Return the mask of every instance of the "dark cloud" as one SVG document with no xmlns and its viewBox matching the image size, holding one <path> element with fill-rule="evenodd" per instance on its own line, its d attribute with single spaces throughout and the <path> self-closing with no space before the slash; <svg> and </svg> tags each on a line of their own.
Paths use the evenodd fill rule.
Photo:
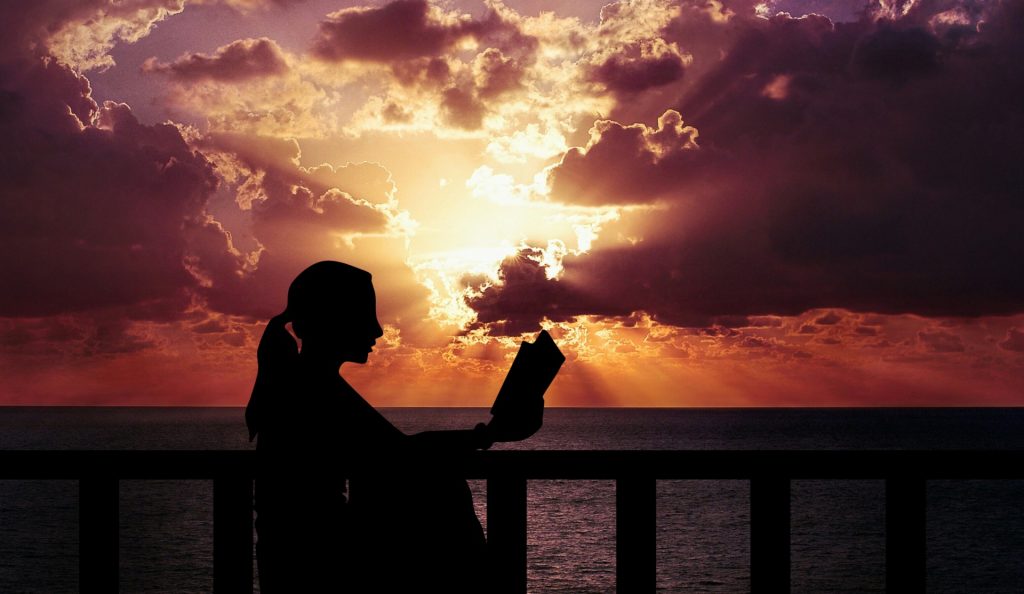
<svg viewBox="0 0 1024 594">
<path fill-rule="evenodd" d="M 241 229 L 250 234 L 259 248 L 245 255 L 234 248 L 233 233 L 214 220 L 188 229 L 196 275 L 207 280 L 196 291 L 211 311 L 263 321 L 283 310 L 288 286 L 297 274 L 313 262 L 326 259 L 339 260 L 369 270 L 374 276 L 380 321 L 400 329 L 403 344 L 422 345 L 436 339 L 428 317 L 428 296 L 426 288 L 419 284 L 406 261 L 407 247 L 402 228 L 391 226 L 403 213 L 398 208 L 397 189 L 389 171 L 379 164 L 368 162 L 300 167 L 300 146 L 294 141 L 247 136 L 218 134 L 205 138 L 201 143 L 204 152 L 232 171 L 231 191 L 245 210 Z M 229 345 L 244 339 L 234 334 L 224 337 Z"/>
<path fill-rule="evenodd" d="M 321 23 L 311 49 L 312 55 L 329 62 L 351 61 L 387 66 L 398 85 L 414 89 L 434 101 L 439 108 L 439 123 L 464 130 L 480 129 L 491 104 L 525 88 L 524 81 L 528 68 L 535 63 L 539 39 L 522 32 L 520 16 L 500 4 L 490 5 L 480 18 L 442 8 L 425 0 L 398 0 L 378 7 L 346 8 L 331 14 Z M 391 99 L 378 112 L 386 123 L 405 123 L 413 120 L 410 108 Z M 463 64 L 459 55 L 467 47 L 459 44 L 470 40 L 478 49 L 471 61 Z"/>
<path fill-rule="evenodd" d="M 29 3 L 5 2 L 0 7 L 0 60 L 10 63 L 16 61 L 47 56 L 72 57 L 76 54 L 94 59 L 100 58 L 112 45 L 115 38 L 125 39 L 141 34 L 156 22 L 182 9 L 182 0 L 137 0 L 129 3 L 106 0 L 37 0 Z M 54 39 L 77 27 L 90 28 L 89 34 L 71 39 Z"/>
<path fill-rule="evenodd" d="M 296 140 L 233 134 L 212 134 L 199 141 L 198 145 L 206 152 L 226 154 L 240 163 L 246 173 L 260 173 L 259 198 L 280 198 L 304 190 L 316 195 L 318 199 L 330 190 L 341 190 L 351 198 L 374 205 L 386 204 L 393 200 L 397 189 L 389 171 L 379 164 L 370 162 L 350 163 L 340 166 L 326 164 L 310 167 L 299 167 L 301 151 Z M 340 231 L 349 231 L 359 227 L 358 221 L 360 217 L 356 217 L 352 224 L 344 224 L 340 221 L 330 221 Z"/>
<path fill-rule="evenodd" d="M 439 57 L 431 57 L 395 62 L 392 66 L 392 72 L 398 82 L 405 86 L 414 86 L 429 89 L 436 89 L 450 83 L 452 78 L 451 67 L 446 59 Z"/>
<path fill-rule="evenodd" d="M 381 303 L 383 314 L 409 316 L 403 337 L 416 338 L 417 320 L 426 317 L 426 297 L 403 260 L 402 238 L 389 233 L 390 215 L 397 213 L 391 174 L 375 163 L 300 168 L 297 142 L 234 136 L 212 137 L 191 146 L 173 124 L 141 125 L 127 105 L 109 102 L 99 107 L 91 98 L 88 80 L 52 59 L 29 57 L 0 65 L 0 254 L 0 272 L 5 282 L 0 298 L 0 318 L 9 318 L 14 340 L 21 336 L 39 345 L 73 342 L 70 352 L 86 355 L 127 353 L 159 346 L 159 341 L 138 332 L 137 322 L 189 322 L 202 309 L 261 319 L 280 311 L 289 281 L 313 260 L 331 258 L 347 260 L 384 275 Z M 230 230 L 209 212 L 213 198 L 224 194 L 237 196 L 232 225 L 253 248 L 241 252 Z M 367 254 L 399 248 L 383 265 L 361 260 L 351 241 L 368 243 Z M 64 328 L 39 329 L 38 317 L 74 320 Z M 196 333 L 223 333 L 216 324 L 189 325 Z M 244 345 L 246 337 L 236 332 L 222 337 L 227 345 Z"/>
<path fill-rule="evenodd" d="M 1005 350 L 1017 352 L 1024 352 L 1024 332 L 1016 328 L 1012 328 L 1008 330 L 1006 338 L 1002 341 L 999 342 L 999 346 Z"/>
<path fill-rule="evenodd" d="M 629 94 L 636 93 L 678 81 L 683 77 L 685 70 L 685 60 L 676 48 L 659 39 L 645 39 L 632 41 L 617 48 L 588 69 L 587 77 L 592 81 L 599 83 L 609 90 L 618 93 Z"/>
<path fill-rule="evenodd" d="M 142 67 L 142 71 L 164 74 L 181 81 L 214 80 L 232 82 L 283 74 L 289 69 L 282 50 L 276 42 L 267 38 L 237 40 L 219 48 L 211 55 L 196 53 L 188 53 L 169 63 L 162 63 L 153 58 L 146 60 Z"/>
<path fill-rule="evenodd" d="M 818 325 L 835 325 L 843 319 L 842 316 L 833 311 L 831 311 L 816 319 L 814 323 Z"/>
<path fill-rule="evenodd" d="M 505 56 L 498 48 L 488 48 L 475 57 L 473 68 L 476 86 L 479 97 L 487 99 L 497 97 L 523 88 L 523 79 L 525 72 L 523 65 L 513 58 Z"/>
<path fill-rule="evenodd" d="M 807 14 L 818 14 L 827 16 L 835 21 L 855 21 L 864 16 L 867 6 L 863 0 L 772 0 L 765 3 L 776 12 L 786 12 L 797 16 Z"/>
<path fill-rule="evenodd" d="M 754 320 L 747 316 L 740 316 L 727 315 L 716 317 L 713 321 L 714 325 L 730 328 L 734 328 L 751 327 L 764 324 Z"/>
<path fill-rule="evenodd" d="M 738 344 L 741 348 L 769 348 L 773 345 L 769 340 L 761 337 L 751 336 L 744 336 Z"/>
<path fill-rule="evenodd" d="M 884 79 L 898 83 L 936 71 L 939 67 L 939 54 L 942 48 L 940 41 L 930 32 L 918 27 L 903 29 L 883 24 L 879 29 L 860 39 L 853 53 L 853 67 L 862 71 L 866 77 Z"/>
<path fill-rule="evenodd" d="M 343 237 L 387 233 L 394 185 L 388 172 L 378 165 L 366 163 L 336 167 L 325 165 L 302 169 L 296 162 L 299 152 L 295 142 L 217 134 L 202 142 L 205 152 L 226 154 L 239 170 L 234 192 L 246 210 L 246 229 L 259 245 L 254 264 L 233 248 L 232 235 L 219 223 L 211 220 L 185 230 L 192 249 L 192 263 L 199 276 L 209 280 L 198 290 L 213 311 L 262 319 L 280 312 L 288 285 L 298 273 L 316 259 L 351 259 L 353 248 L 344 246 Z"/>
<path fill-rule="evenodd" d="M 768 328 L 777 327 L 781 327 L 783 322 L 782 318 L 773 316 L 752 316 L 747 318 L 749 327 L 764 327 Z"/>
<path fill-rule="evenodd" d="M 468 130 L 475 130 L 480 128 L 488 111 L 488 103 L 500 100 L 511 94 L 524 88 L 525 66 L 515 58 L 507 56 L 499 49 L 491 47 L 477 54 L 470 68 L 459 73 L 453 72 L 453 66 L 444 58 L 421 58 L 391 63 L 391 71 L 398 83 L 407 87 L 413 87 L 435 96 L 440 109 L 441 119 L 444 124 Z M 381 110 L 381 115 L 387 122 L 398 122 L 409 121 L 412 116 L 408 109 L 390 100 Z"/>
<path fill-rule="evenodd" d="M 483 118 L 486 112 L 486 108 L 472 92 L 458 87 L 452 87 L 444 91 L 441 96 L 441 109 L 445 123 L 452 126 L 469 130 L 478 129 L 482 124 Z"/>
<path fill-rule="evenodd" d="M 381 110 L 381 116 L 386 123 L 393 124 L 401 124 L 411 122 L 413 118 L 413 112 L 392 101 L 387 101 Z"/>
<path fill-rule="evenodd" d="M 513 335 L 535 330 L 539 321 L 545 317 L 557 321 L 570 320 L 574 314 L 559 316 L 558 311 L 569 296 L 563 285 L 547 280 L 545 268 L 539 263 L 543 255 L 540 249 L 523 248 L 516 256 L 505 259 L 500 267 L 498 276 L 502 289 L 486 289 L 476 297 L 469 300 L 469 304 L 478 312 L 478 324 L 488 324 L 492 334 Z M 474 279 L 466 277 L 462 282 L 474 287 Z"/>
<path fill-rule="evenodd" d="M 652 129 L 640 124 L 626 125 L 606 120 L 596 122 L 591 133 L 591 141 L 584 149 L 573 148 L 563 155 L 561 162 L 552 170 L 549 178 L 554 198 L 567 202 L 592 205 L 613 204 L 632 204 L 658 201 L 667 192 L 674 192 L 689 179 L 697 176 L 696 170 L 707 157 L 696 150 L 697 130 L 684 124 L 679 112 L 667 111 L 659 120 L 656 128 Z"/>
<path fill-rule="evenodd" d="M 516 25 L 497 11 L 491 10 L 479 20 L 465 15 L 447 13 L 424 0 L 398 0 L 379 7 L 359 7 L 342 9 L 327 16 L 327 20 L 321 22 L 311 50 L 316 57 L 329 61 L 355 61 L 385 63 L 428 57 L 438 57 L 450 50 L 462 40 L 469 38 L 485 40 L 488 44 L 518 55 L 532 54 L 537 45 L 536 39 L 521 32 Z"/>
<path fill-rule="evenodd" d="M 222 333 L 228 331 L 228 326 L 222 320 L 211 319 L 192 326 L 192 331 L 198 334 Z"/>
<path fill-rule="evenodd" d="M 148 337 L 133 332 L 130 321 L 119 316 L 111 316 L 96 323 L 91 333 L 84 341 L 82 354 L 88 356 L 125 354 L 141 351 L 155 346 L 156 342 Z"/>
<path fill-rule="evenodd" d="M 165 342 L 154 329 L 168 327 L 163 324 L 155 324 L 139 320 L 131 315 L 127 315 L 123 308 L 104 309 L 42 317 L 26 317 L 0 318 L 0 350 L 5 356 L 24 357 L 23 361 L 53 361 L 54 356 L 66 361 L 74 357 L 92 357 L 133 353 L 161 346 Z"/>
<path fill-rule="evenodd" d="M 506 322 L 522 327 L 547 315 L 622 315 L 641 310 L 666 323 L 702 326 L 724 315 L 793 315 L 816 308 L 932 316 L 966 316 L 1015 313 L 1024 309 L 1024 278 L 1016 272 L 1024 256 L 1024 238 L 1014 222 L 1024 220 L 1024 172 L 1017 161 L 1024 152 L 1024 71 L 1016 66 L 1024 57 L 1022 2 L 1014 0 L 988 12 L 985 23 L 952 31 L 926 28 L 930 16 L 917 13 L 911 22 L 891 20 L 835 24 L 821 17 L 734 20 L 725 57 L 691 81 L 678 104 L 653 127 L 597 121 L 588 146 L 568 151 L 549 177 L 554 200 L 581 205 L 656 205 L 647 215 L 633 214 L 605 227 L 591 254 L 566 256 L 560 280 L 545 282 L 558 290 L 542 290 L 538 283 L 511 282 L 490 288 L 472 304 L 487 320 L 501 317 L 489 307 L 498 302 L 515 303 L 523 318 Z"/>
<path fill-rule="evenodd" d="M 703 328 L 697 328 L 695 332 L 696 335 L 715 338 L 729 338 L 739 336 L 740 332 L 734 329 L 716 325 Z"/>
<path fill-rule="evenodd" d="M 173 316 L 187 300 L 185 293 L 197 283 L 184 263 L 188 250 L 181 229 L 202 218 L 205 202 L 217 184 L 212 164 L 188 146 L 174 125 L 141 125 L 125 104 L 108 103 L 99 108 L 90 98 L 87 80 L 49 59 L 32 59 L 7 66 L 0 80 L 0 138 L 0 204 L 4 213 L 0 220 L 0 273 L 6 282 L 0 298 L 0 316 L 35 316 L 117 306 L 134 308 L 135 316 L 157 318 Z"/>
<path fill-rule="evenodd" d="M 398 0 L 380 7 L 359 7 L 342 9 L 329 15 L 327 20 L 321 22 L 312 50 L 313 54 L 325 60 L 352 60 L 376 62 L 388 62 L 392 60 L 436 56 L 444 52 L 461 39 L 474 34 L 470 21 L 439 19 L 436 10 L 425 0 Z"/>
<path fill-rule="evenodd" d="M 918 341 L 932 352 L 944 353 L 961 352 L 965 351 L 965 347 L 960 336 L 942 330 L 932 332 L 924 331 L 918 332 Z"/>
</svg>

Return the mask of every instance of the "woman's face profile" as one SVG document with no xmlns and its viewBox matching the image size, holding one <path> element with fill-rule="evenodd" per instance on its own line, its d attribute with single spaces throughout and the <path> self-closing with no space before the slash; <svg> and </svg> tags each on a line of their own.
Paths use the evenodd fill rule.
<svg viewBox="0 0 1024 594">
<path fill-rule="evenodd" d="M 339 318 L 326 320 L 326 331 L 332 334 L 331 342 L 334 348 L 334 352 L 340 357 L 342 362 L 366 363 L 369 355 L 377 339 L 383 335 L 383 331 L 376 316 L 376 303 L 375 294 L 371 284 L 361 300 L 351 300 L 338 310 Z M 354 311 L 347 315 L 342 310 L 355 305 Z"/>
<path fill-rule="evenodd" d="M 295 304 L 290 303 L 289 307 L 297 306 L 293 314 L 293 329 L 302 342 L 302 353 L 328 359 L 339 364 L 345 362 L 365 363 L 377 339 L 383 335 L 383 331 L 377 319 L 375 292 L 368 276 L 353 284 L 352 279 L 328 274 L 319 278 L 303 291 L 305 297 Z"/>
</svg>

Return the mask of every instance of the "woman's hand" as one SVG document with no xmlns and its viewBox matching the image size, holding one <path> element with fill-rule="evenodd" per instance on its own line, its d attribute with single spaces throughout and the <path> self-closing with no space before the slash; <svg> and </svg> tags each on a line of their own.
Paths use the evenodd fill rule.
<svg viewBox="0 0 1024 594">
<path fill-rule="evenodd" d="M 480 423 L 475 426 L 473 432 L 475 449 L 486 450 L 493 446 L 495 441 L 487 424 Z"/>
<path fill-rule="evenodd" d="M 531 437 L 541 428 L 543 421 L 544 399 L 538 399 L 534 402 L 524 403 L 517 403 L 516 407 L 503 410 L 492 418 L 487 427 L 491 439 L 495 442 L 519 441 Z"/>
</svg>

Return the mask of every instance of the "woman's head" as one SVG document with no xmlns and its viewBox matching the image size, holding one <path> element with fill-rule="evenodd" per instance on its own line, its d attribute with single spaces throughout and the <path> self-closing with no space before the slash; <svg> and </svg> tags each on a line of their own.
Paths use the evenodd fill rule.
<svg viewBox="0 0 1024 594">
<path fill-rule="evenodd" d="M 383 332 L 377 320 L 375 297 L 370 273 L 337 261 L 323 261 L 312 265 L 299 274 L 289 287 L 287 313 L 295 333 L 302 341 L 302 352 L 335 359 L 340 363 L 346 361 L 365 363 L 376 338 L 382 336 Z"/>
</svg>

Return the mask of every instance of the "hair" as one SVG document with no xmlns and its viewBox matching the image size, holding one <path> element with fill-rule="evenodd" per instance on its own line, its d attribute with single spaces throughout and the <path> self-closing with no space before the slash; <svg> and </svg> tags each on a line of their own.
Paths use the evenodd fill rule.
<svg viewBox="0 0 1024 594">
<path fill-rule="evenodd" d="M 370 273 L 350 265 L 335 261 L 322 261 L 309 266 L 296 277 L 288 289 L 286 310 L 269 321 L 257 350 L 258 370 L 253 391 L 245 412 L 245 416 L 251 440 L 258 434 L 268 414 L 267 410 L 291 380 L 291 374 L 298 352 L 298 345 L 284 326 L 289 320 L 296 335 L 302 339 L 305 324 L 329 316 L 336 316 L 352 310 L 349 305 L 357 305 L 362 298 L 366 289 L 372 289 L 372 282 Z"/>
<path fill-rule="evenodd" d="M 362 297 L 366 288 L 372 287 L 372 278 L 369 272 L 341 262 L 333 261 L 321 261 L 310 266 L 301 272 L 291 284 L 288 291 L 286 315 L 287 319 L 292 322 L 295 333 L 301 338 L 303 333 L 303 326 L 306 321 L 329 315 L 336 315 L 340 311 L 349 311 L 348 307 Z"/>
</svg>

